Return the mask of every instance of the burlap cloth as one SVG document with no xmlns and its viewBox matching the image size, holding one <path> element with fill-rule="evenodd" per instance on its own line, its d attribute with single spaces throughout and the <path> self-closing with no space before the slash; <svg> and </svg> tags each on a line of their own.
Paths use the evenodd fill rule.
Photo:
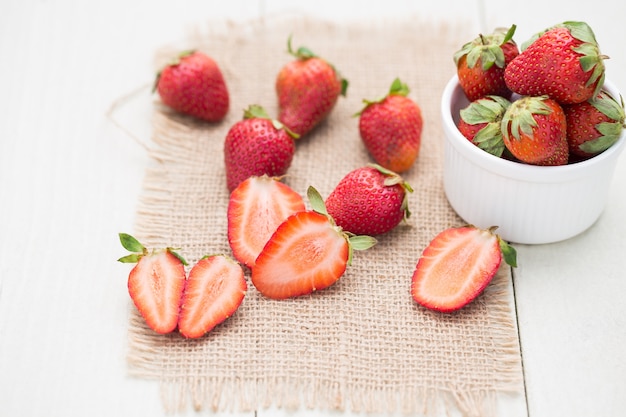
<svg viewBox="0 0 626 417">
<path fill-rule="evenodd" d="M 402 413 L 429 416 L 455 409 L 470 417 L 493 414 L 497 394 L 506 391 L 523 396 L 520 352 L 514 318 L 510 305 L 510 271 L 503 267 L 493 282 L 476 301 L 456 314 L 436 314 L 413 303 L 409 290 L 412 273 L 423 248 L 440 230 L 463 223 L 447 203 L 442 187 L 443 136 L 439 112 L 440 97 L 446 81 L 455 73 L 451 54 L 471 36 L 462 25 L 452 26 L 411 19 L 364 24 L 338 24 L 296 17 L 284 16 L 242 24 L 222 23 L 196 29 L 185 44 L 166 46 L 156 54 L 158 67 L 181 48 L 195 47 L 215 57 L 224 72 L 233 102 L 227 119 L 219 124 L 204 124 L 176 115 L 159 105 L 155 96 L 151 158 L 139 204 L 135 235 L 151 246 L 175 246 L 191 264 L 207 253 L 231 253 L 227 240 L 227 193 L 223 162 L 223 142 L 230 125 L 239 120 L 248 104 L 262 104 L 272 116 L 278 114 L 273 82 L 281 66 L 291 59 L 286 52 L 286 39 L 292 33 L 294 46 L 305 45 L 334 64 L 350 84 L 347 98 L 341 98 L 330 117 L 309 136 L 300 141 L 286 183 L 305 196 L 308 185 L 314 185 L 325 197 L 346 173 L 371 161 L 358 136 L 358 119 L 351 116 L 362 108 L 362 99 L 384 95 L 395 77 L 399 77 L 411 87 L 411 96 L 423 109 L 424 123 L 421 152 L 415 166 L 404 176 L 416 191 L 410 195 L 411 221 L 380 238 L 376 248 L 356 253 L 351 267 L 335 286 L 312 295 L 283 301 L 266 300 L 251 284 L 241 307 L 231 318 L 200 340 L 186 340 L 175 333 L 163 337 L 149 330 L 131 305 L 129 365 L 131 375 L 160 381 L 165 409 L 172 411 L 193 408 L 212 411 L 261 409 L 272 406 L 289 409 L 306 408 L 359 412 Z"/>
</svg>

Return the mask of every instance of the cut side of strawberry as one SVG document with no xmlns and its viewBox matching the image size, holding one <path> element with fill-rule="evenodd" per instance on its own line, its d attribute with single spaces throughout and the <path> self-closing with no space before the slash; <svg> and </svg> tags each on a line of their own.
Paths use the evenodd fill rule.
<svg viewBox="0 0 626 417">
<path fill-rule="evenodd" d="M 274 299 L 282 299 L 309 294 L 317 290 L 325 289 L 335 283 L 345 272 L 352 259 L 352 249 L 364 250 L 374 245 L 376 240 L 368 236 L 356 236 L 345 233 L 337 226 L 326 211 L 322 198 L 316 190 L 310 187 L 308 193 L 313 210 L 299 212 L 290 216 L 280 225 L 264 247 L 252 268 L 251 279 L 258 291 L 266 297 Z"/>
<path fill-rule="evenodd" d="M 150 252 L 133 237 L 126 234 L 120 234 L 120 240 L 125 248 L 133 253 L 118 260 L 123 263 L 137 263 L 131 271 L 128 280 L 128 288 L 129 294 L 135 305 L 148 326 L 156 332 L 162 334 L 169 333 L 176 329 L 180 304 L 185 283 L 186 273 L 184 267 L 187 263 L 170 248 Z"/>
<path fill-rule="evenodd" d="M 240 184 L 231 194 L 228 207 L 228 240 L 233 254 L 238 261 L 250 267 L 254 265 L 257 257 L 278 226 L 292 214 L 306 209 L 302 197 L 288 186 L 277 179 L 264 175 L 251 177 Z"/>
<path fill-rule="evenodd" d="M 204 257 L 194 265 L 185 284 L 184 291 L 180 307 L 180 315 L 178 321 L 179 333 L 188 338 L 197 338 L 202 336 L 230 317 L 239 307 L 242 302 L 246 292 L 247 286 L 241 266 L 229 258 L 219 255 Z"/>
<path fill-rule="evenodd" d="M 470 225 L 458 228 L 449 228 L 437 235 L 424 250 L 418 262 L 412 278 L 411 293 L 414 300 L 426 308 L 446 313 L 458 310 L 470 303 L 485 289 L 497 272 L 504 256 L 506 263 L 512 266 L 516 267 L 516 255 L 515 250 L 494 233 L 495 227 L 485 230 Z"/>
<path fill-rule="evenodd" d="M 348 258 L 348 243 L 341 233 L 336 230 L 324 215 L 311 211 L 303 211 L 293 215 L 280 225 L 257 259 L 251 275 L 252 281 L 256 288 L 265 296 L 275 299 L 282 299 L 306 294 L 329 287 L 339 279 L 346 270 Z"/>
</svg>

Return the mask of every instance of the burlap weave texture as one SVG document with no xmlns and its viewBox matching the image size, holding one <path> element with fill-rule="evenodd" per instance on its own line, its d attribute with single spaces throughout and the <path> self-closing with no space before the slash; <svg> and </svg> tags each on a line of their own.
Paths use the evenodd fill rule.
<svg viewBox="0 0 626 417">
<path fill-rule="evenodd" d="M 295 17 L 284 17 L 241 24 L 222 24 L 196 31 L 184 48 L 195 47 L 214 57 L 223 70 L 232 100 L 228 119 L 218 124 L 201 123 L 173 113 L 155 102 L 151 156 L 153 161 L 145 176 L 144 189 L 140 199 L 135 235 L 150 247 L 174 246 L 191 264 L 206 254 L 228 253 L 226 210 L 228 202 L 223 160 L 223 142 L 229 127 L 241 118 L 248 104 L 261 104 L 274 116 L 278 113 L 273 81 L 279 70 L 291 57 L 286 53 L 286 39 L 292 34 L 294 46 L 305 45 L 332 63 L 349 82 L 348 96 L 340 99 L 330 118 L 297 144 L 296 154 L 285 182 L 303 195 L 311 184 L 326 197 L 342 177 L 351 170 L 372 162 L 358 136 L 358 119 L 352 116 L 362 108 L 362 98 L 372 99 L 385 94 L 394 78 L 399 77 L 411 87 L 410 95 L 422 108 L 424 119 L 421 153 L 414 167 L 402 176 L 415 188 L 409 202 L 412 213 L 408 223 L 381 237 L 377 246 L 365 252 L 356 252 L 352 265 L 335 286 L 308 296 L 276 302 L 260 295 L 248 279 L 249 289 L 240 309 L 222 325 L 200 340 L 186 340 L 177 334 L 163 336 L 152 333 L 133 310 L 130 326 L 129 366 L 132 375 L 161 381 L 166 409 L 177 410 L 191 405 L 200 410 L 252 410 L 272 406 L 294 409 L 299 407 L 384 413 L 397 412 L 431 416 L 441 412 L 441 407 L 455 407 L 467 416 L 492 414 L 496 393 L 520 390 L 522 377 L 518 340 L 510 300 L 510 271 L 504 266 L 487 290 L 474 303 L 459 312 L 445 315 L 431 312 L 413 303 L 409 292 L 411 276 L 423 247 L 441 230 L 464 223 L 449 206 L 442 187 L 443 133 L 440 123 L 440 98 L 444 85 L 454 73 L 452 54 L 471 34 L 459 28 L 408 20 L 364 25 L 333 23 Z M 157 66 L 177 52 L 176 47 L 166 47 L 157 54 Z"/>
</svg>

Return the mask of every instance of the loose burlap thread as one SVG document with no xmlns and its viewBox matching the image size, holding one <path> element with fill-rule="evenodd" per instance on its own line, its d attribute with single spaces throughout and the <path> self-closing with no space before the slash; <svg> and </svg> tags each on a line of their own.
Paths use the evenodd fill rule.
<svg viewBox="0 0 626 417">
<path fill-rule="evenodd" d="M 372 161 L 359 139 L 357 113 L 362 107 L 362 99 L 383 96 L 396 76 L 411 87 L 410 97 L 422 107 L 424 122 L 421 151 L 413 168 L 402 176 L 415 188 L 409 199 L 412 215 L 407 223 L 380 237 L 378 245 L 365 252 L 357 252 L 345 275 L 331 288 L 303 297 L 279 301 L 267 299 L 256 291 L 245 269 L 249 287 L 242 305 L 232 317 L 201 339 L 187 340 L 178 334 L 158 335 L 149 330 L 132 305 L 129 335 L 129 367 L 131 375 L 160 381 L 165 409 L 171 412 L 192 408 L 211 411 L 244 411 L 276 407 L 290 409 L 306 408 L 371 413 L 396 413 L 431 416 L 454 409 L 466 416 L 493 416 L 498 393 L 509 392 L 520 394 L 522 383 L 520 352 L 511 302 L 511 277 L 509 268 L 503 266 L 485 292 L 467 307 L 453 314 L 437 314 L 414 303 L 410 295 L 411 276 L 423 248 L 441 230 L 464 223 L 448 204 L 442 186 L 443 137 L 439 108 L 444 83 L 455 73 L 451 54 L 471 35 L 460 25 L 454 27 L 415 19 L 378 22 L 340 24 L 307 18 L 285 16 L 243 24 L 221 23 L 196 29 L 183 48 L 197 48 L 212 56 L 223 70 L 231 97 L 231 108 L 226 120 L 217 124 L 202 123 L 168 110 L 155 99 L 150 165 L 146 173 L 137 215 L 136 236 L 150 247 L 175 247 L 192 264 L 206 254 L 231 254 L 227 239 L 228 192 L 225 183 L 223 143 L 229 127 L 242 118 L 244 108 L 251 104 L 263 105 L 273 117 L 278 113 L 273 81 L 281 66 L 292 58 L 286 53 L 287 36 L 293 35 L 293 46 L 305 45 L 332 63 L 350 83 L 347 97 L 341 97 L 330 117 L 297 145 L 297 151 L 285 182 L 304 196 L 309 185 L 313 185 L 326 197 L 345 174 Z M 181 45 L 164 47 L 155 58 L 158 67 L 181 49 Z"/>
</svg>

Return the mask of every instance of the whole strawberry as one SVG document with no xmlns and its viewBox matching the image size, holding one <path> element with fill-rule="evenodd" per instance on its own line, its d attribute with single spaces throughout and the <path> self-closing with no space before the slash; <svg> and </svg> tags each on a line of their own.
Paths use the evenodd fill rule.
<svg viewBox="0 0 626 417">
<path fill-rule="evenodd" d="M 509 100 L 500 96 L 490 95 L 471 102 L 469 105 L 460 111 L 460 117 L 457 126 L 462 135 L 475 145 L 489 153 L 499 157 L 503 155 L 505 148 L 502 136 L 501 123 L 503 116 L 511 104 Z"/>
<path fill-rule="evenodd" d="M 216 62 L 211 58 L 203 53 L 191 50 L 183 52 L 163 68 L 157 75 L 154 86 L 164 104 L 181 113 L 193 116 L 197 118 L 211 122 L 221 121 L 227 113 L 229 108 L 229 95 L 223 75 Z"/>
<path fill-rule="evenodd" d="M 396 172 L 406 172 L 413 165 L 419 154 L 423 122 L 421 109 L 414 101 L 407 97 L 410 88 L 397 77 L 391 85 L 387 95 L 374 101 L 364 100 L 365 108 L 359 112 L 359 133 L 366 148 L 377 164 Z"/>
<path fill-rule="evenodd" d="M 224 158 L 228 191 L 232 192 L 239 184 L 251 176 L 261 176 L 265 174 L 271 177 L 278 177 L 284 175 L 290 167 L 295 151 L 294 139 L 298 137 L 278 121 L 271 119 L 263 108 L 257 105 L 253 105 L 244 111 L 244 119 L 236 123 L 229 130 L 225 139 L 224 150 Z"/>
<path fill-rule="evenodd" d="M 454 55 L 454 61 L 457 67 L 457 73 L 460 85 L 471 102 L 487 95 L 497 95 L 507 98 L 511 98 L 511 92 L 504 80 L 504 68 L 520 53 L 517 45 L 512 39 L 517 26 L 513 25 L 506 33 L 501 29 L 497 29 L 490 35 L 481 35 L 461 47 Z"/>
<path fill-rule="evenodd" d="M 604 151 L 614 144 L 619 138 L 624 127 L 625 115 L 623 101 L 618 102 L 603 89 L 596 97 L 584 102 L 563 106 L 567 124 L 567 138 L 571 155 L 586 159 Z"/>
<path fill-rule="evenodd" d="M 515 157 L 522 162 L 535 165 L 567 165 L 569 155 L 566 134 L 566 123 L 564 111 L 558 103 L 547 96 L 531 97 L 527 96 L 513 102 L 504 114 L 501 127 L 504 144 Z"/>
<path fill-rule="evenodd" d="M 507 86 L 513 91 L 521 95 L 539 96 L 546 95 L 562 104 L 581 103 L 595 96 L 603 85 L 605 76 L 605 66 L 603 60 L 605 56 L 601 55 L 595 36 L 591 28 L 585 22 L 578 22 L 568 21 L 548 29 L 536 35 L 523 45 L 523 51 L 506 67 L 504 76 Z"/>
<path fill-rule="evenodd" d="M 278 99 L 279 111 L 278 120 L 300 136 L 304 136 L 323 120 L 325 119 L 334 107 L 340 95 L 345 96 L 348 84 L 346 80 L 341 78 L 334 67 L 325 60 L 316 55 L 306 47 L 301 47 L 294 52 L 291 45 L 291 37 L 288 41 L 288 52 L 296 58 L 282 67 L 277 76 L 275 87 Z"/>
<path fill-rule="evenodd" d="M 393 229 L 402 221 L 410 216 L 408 205 L 408 193 L 413 191 L 409 184 L 404 181 L 399 175 L 376 164 L 370 165 L 356 169 L 348 173 L 338 184 L 325 201 L 328 213 L 343 230 L 358 235 L 368 235 L 373 236 L 385 233 Z"/>
</svg>

